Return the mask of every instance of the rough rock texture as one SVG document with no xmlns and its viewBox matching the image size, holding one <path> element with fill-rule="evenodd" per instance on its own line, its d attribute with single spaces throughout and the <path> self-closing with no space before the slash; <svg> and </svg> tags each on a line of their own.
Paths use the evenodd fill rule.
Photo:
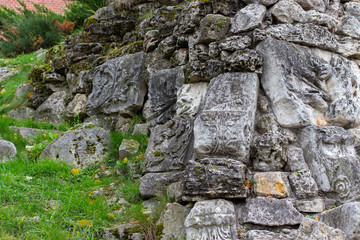
<svg viewBox="0 0 360 240">
<path fill-rule="evenodd" d="M 295 239 L 308 240 L 306 239 L 317 240 L 327 239 L 336 240 L 346 240 L 344 232 L 339 229 L 336 229 L 332 227 L 330 227 L 321 222 L 317 221 L 307 218 L 303 218 L 303 220 L 298 231 L 298 233 Z"/>
<path fill-rule="evenodd" d="M 164 173 L 148 173 L 146 174 L 141 178 L 141 182 L 139 188 L 140 193 L 142 197 L 146 199 L 149 198 L 158 196 L 158 195 L 163 193 L 164 189 L 165 189 L 169 186 L 174 183 L 179 182 L 182 180 L 183 174 L 182 172 L 166 172 Z"/>
<path fill-rule="evenodd" d="M 293 190 L 297 197 L 301 199 L 306 198 L 314 197 L 318 195 L 318 187 L 314 179 L 311 175 L 311 173 L 309 170 L 305 170 L 299 169 L 299 170 L 295 172 L 290 174 L 288 177 Z"/>
<path fill-rule="evenodd" d="M 304 151 L 304 157 L 320 190 L 341 201 L 347 201 L 359 197 L 360 165 L 360 161 L 354 148 L 354 138 L 345 130 L 343 128 L 331 126 L 325 127 L 307 127 L 301 131 L 299 142 Z"/>
<path fill-rule="evenodd" d="M 245 223 L 251 223 L 259 225 L 270 226 L 295 225 L 300 224 L 304 216 L 296 210 L 291 202 L 287 200 L 278 199 L 274 198 L 269 198 L 257 197 L 247 201 L 246 205 L 243 209 L 241 215 L 240 220 Z"/>
<path fill-rule="evenodd" d="M 199 111 L 199 108 L 201 103 L 204 99 L 205 94 L 207 89 L 208 83 L 204 82 L 199 83 L 185 84 L 178 90 L 177 95 L 177 101 L 176 103 L 177 107 L 176 114 L 179 115 L 188 115 L 192 117 L 195 117 Z"/>
<path fill-rule="evenodd" d="M 201 113 L 196 119 L 194 127 L 194 135 L 195 139 L 194 146 L 196 154 L 199 158 L 203 158 L 207 156 L 218 157 L 229 157 L 244 162 L 248 162 L 249 155 L 255 116 L 258 86 L 258 79 L 256 74 L 246 73 L 229 73 L 220 76 L 212 80 L 209 86 L 206 94 L 204 107 Z"/>
<path fill-rule="evenodd" d="M 185 239 L 186 233 L 184 224 L 185 220 L 189 213 L 190 209 L 181 205 L 177 203 L 168 203 L 165 208 L 161 215 L 156 224 L 156 233 L 161 233 L 159 237 L 163 240 L 181 239 Z"/>
<path fill-rule="evenodd" d="M 319 213 L 325 210 L 325 203 L 323 199 L 317 198 L 319 199 L 309 200 L 300 200 L 296 201 L 296 207 L 300 212 L 313 213 Z"/>
<path fill-rule="evenodd" d="M 30 139 L 37 136 L 41 134 L 47 134 L 51 133 L 61 135 L 63 132 L 55 130 L 49 130 L 30 128 L 22 127 L 10 126 L 9 129 L 19 134 L 22 138 L 26 138 Z"/>
<path fill-rule="evenodd" d="M 0 138 L 0 162 L 4 162 L 13 159 L 16 155 L 17 151 L 15 145 L 12 143 L 8 141 L 4 140 Z"/>
<path fill-rule="evenodd" d="M 100 162 L 106 159 L 107 156 L 108 146 L 110 142 L 109 132 L 104 129 L 89 123 L 85 124 L 79 125 L 74 128 L 69 130 L 49 144 L 43 151 L 40 156 L 40 158 L 48 158 L 54 160 L 60 160 L 65 162 L 78 168 L 84 168 Z"/>
<path fill-rule="evenodd" d="M 209 14 L 202 19 L 200 23 L 200 30 L 199 35 L 197 41 L 199 43 L 205 43 L 223 39 L 225 37 L 229 30 L 231 22 L 230 23 L 230 18 L 220 15 Z"/>
<path fill-rule="evenodd" d="M 121 143 L 121 144 L 119 148 L 119 159 L 122 160 L 127 157 L 129 157 L 132 155 L 136 154 L 139 149 L 140 145 L 140 143 L 135 140 L 129 139 L 124 139 Z"/>
<path fill-rule="evenodd" d="M 255 194 L 259 196 L 266 196 L 264 197 L 270 196 L 278 198 L 281 198 L 288 197 L 291 190 L 290 187 L 286 174 L 282 174 L 281 172 L 267 172 L 265 173 L 255 173 L 254 175 L 254 179 L 255 183 L 254 190 Z"/>
<path fill-rule="evenodd" d="M 198 200 L 212 198 L 246 198 L 248 194 L 248 190 L 244 183 L 246 175 L 246 166 L 242 163 L 236 160 L 216 158 L 206 158 L 189 163 L 185 171 L 184 178 L 184 200 Z"/>
<path fill-rule="evenodd" d="M 190 212 L 185 221 L 186 233 L 186 239 L 192 239 L 196 240 L 205 239 L 220 239 L 233 240 L 237 239 L 235 210 L 234 205 L 230 202 L 225 200 L 219 199 L 211 200 L 197 202 L 194 207 Z"/>
<path fill-rule="evenodd" d="M 67 95 L 65 91 L 60 91 L 62 92 L 56 92 L 51 95 L 46 101 L 37 108 L 35 115 L 36 119 L 40 121 L 46 121 L 55 124 L 62 124 L 64 121 L 65 112 L 66 108 L 66 99 Z"/>
<path fill-rule="evenodd" d="M 262 5 L 258 4 L 250 4 L 244 8 L 239 11 L 235 16 L 232 23 L 230 31 L 233 33 L 238 33 L 248 31 L 260 26 L 265 17 L 266 11 L 266 7 Z"/>
<path fill-rule="evenodd" d="M 355 240 L 360 238 L 360 202 L 355 202 L 353 203 L 348 203 L 336 208 L 332 209 L 320 214 L 320 221 L 334 228 L 338 228 L 345 232 L 347 240 Z"/>
<path fill-rule="evenodd" d="M 87 100 L 85 107 L 86 107 L 86 113 L 93 115 L 99 113 L 129 112 L 138 110 L 142 107 L 145 95 L 147 90 L 144 65 L 145 55 L 144 53 L 138 53 L 113 59 L 96 68 L 93 79 L 93 89 Z"/>
</svg>

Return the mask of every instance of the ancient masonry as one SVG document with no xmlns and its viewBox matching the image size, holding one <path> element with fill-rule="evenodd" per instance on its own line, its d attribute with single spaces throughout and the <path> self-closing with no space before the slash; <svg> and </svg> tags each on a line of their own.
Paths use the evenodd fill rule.
<svg viewBox="0 0 360 240">
<path fill-rule="evenodd" d="M 175 220 L 162 223 L 162 239 L 216 240 L 221 239 L 332 239 L 360 239 L 360 3 L 356 1 L 322 0 L 206 0 L 182 1 L 165 0 L 161 1 L 134 1 L 129 9 L 118 2 L 112 2 L 85 21 L 83 33 L 66 39 L 64 47 L 56 47 L 47 54 L 48 65 L 34 70 L 32 76 L 33 88 L 28 107 L 14 110 L 9 115 L 29 117 L 56 123 L 65 118 L 81 116 L 87 121 L 106 129 L 119 129 L 131 115 L 141 113 L 146 119 L 148 127 L 151 133 L 141 180 L 140 191 L 144 199 L 149 199 L 167 189 L 178 203 L 169 204 L 165 213 Z M 105 129 L 84 127 L 79 132 L 99 131 L 101 140 L 93 158 L 86 156 L 82 144 L 68 147 L 62 156 L 61 138 L 47 147 L 43 153 L 52 158 L 65 158 L 81 168 L 101 159 L 106 151 Z M 67 137 L 76 136 L 69 131 Z M 188 203 L 193 203 L 191 210 Z"/>
</svg>

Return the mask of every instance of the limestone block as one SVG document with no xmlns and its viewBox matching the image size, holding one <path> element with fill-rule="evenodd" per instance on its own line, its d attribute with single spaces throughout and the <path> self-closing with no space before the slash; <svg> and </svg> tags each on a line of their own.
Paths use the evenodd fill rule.
<svg viewBox="0 0 360 240">
<path fill-rule="evenodd" d="M 17 152 L 15 145 L 11 142 L 4 140 L 0 138 L 0 162 L 4 162 L 12 159 L 16 156 Z"/>
<path fill-rule="evenodd" d="M 318 192 L 318 187 L 314 179 L 311 174 L 310 170 L 307 170 L 303 169 L 290 174 L 289 177 L 290 183 L 294 192 L 298 198 L 306 198 L 313 197 L 317 196 Z"/>
<path fill-rule="evenodd" d="M 65 115 L 67 116 L 65 117 L 76 118 L 82 118 L 86 115 L 85 112 L 85 104 L 87 100 L 87 98 L 85 94 L 76 94 L 73 100 L 67 105 Z"/>
<path fill-rule="evenodd" d="M 209 200 L 197 202 L 194 207 L 190 212 L 185 221 L 186 233 L 186 239 L 198 240 L 205 239 L 216 239 L 233 240 L 237 239 L 236 224 L 235 209 L 233 203 L 222 199 L 216 199 L 214 200 Z"/>
<path fill-rule="evenodd" d="M 253 29 L 261 25 L 265 17 L 266 11 L 266 7 L 262 5 L 258 4 L 250 4 L 243 8 L 235 15 L 235 16 L 232 21 L 231 29 L 229 30 L 233 33 L 238 33 L 248 31 Z"/>
<path fill-rule="evenodd" d="M 197 41 L 199 43 L 208 43 L 219 40 L 223 39 L 227 34 L 229 30 L 231 22 L 230 18 L 224 16 L 219 14 L 209 14 L 202 19 L 200 23 L 200 28 L 199 35 Z"/>
<path fill-rule="evenodd" d="M 136 140 L 128 139 L 124 139 L 119 147 L 119 160 L 123 160 L 124 158 L 129 157 L 132 155 L 134 155 L 138 152 L 140 145 Z"/>
<path fill-rule="evenodd" d="M 141 196 L 146 199 L 158 196 L 158 195 L 163 193 L 163 192 L 167 187 L 173 183 L 178 182 L 182 180 L 183 174 L 182 172 L 167 172 L 163 173 L 148 173 L 143 176 L 140 180 L 140 184 L 139 189 Z"/>
<path fill-rule="evenodd" d="M 266 172 L 262 173 L 255 173 L 254 176 L 255 185 L 254 186 L 254 191 L 257 196 L 263 196 L 267 197 L 270 196 L 278 198 L 283 198 L 288 197 L 291 190 L 290 187 L 286 174 L 284 174 L 280 172 Z"/>
<path fill-rule="evenodd" d="M 296 1 L 303 9 L 308 10 L 315 10 L 322 13 L 325 12 L 326 8 L 325 1 L 323 0 L 296 0 Z"/>
<path fill-rule="evenodd" d="M 195 117 L 199 111 L 199 108 L 201 103 L 204 99 L 207 89 L 208 83 L 204 82 L 198 82 L 200 83 L 185 84 L 178 90 L 177 95 L 177 103 L 176 101 L 177 109 L 176 114 L 179 115 L 188 115 L 192 117 Z"/>
<path fill-rule="evenodd" d="M 310 200 L 297 200 L 295 206 L 296 204 L 296 208 L 301 212 L 308 213 L 319 213 L 325 210 L 325 203 L 323 199 L 319 198 L 316 199 Z"/>
<path fill-rule="evenodd" d="M 64 122 L 64 118 L 66 109 L 66 101 L 67 95 L 65 91 L 60 91 L 62 92 L 57 92 L 53 93 L 50 97 L 37 108 L 34 117 L 40 121 L 45 121 L 49 122 L 53 124 L 61 124 Z"/>
</svg>

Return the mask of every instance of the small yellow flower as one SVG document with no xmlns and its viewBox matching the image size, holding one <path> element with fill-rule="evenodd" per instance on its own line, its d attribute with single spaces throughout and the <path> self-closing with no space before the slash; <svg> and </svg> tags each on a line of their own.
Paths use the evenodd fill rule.
<svg viewBox="0 0 360 240">
<path fill-rule="evenodd" d="M 46 134 L 43 134 L 44 139 L 46 136 Z"/>
<path fill-rule="evenodd" d="M 96 179 L 95 182 L 95 184 L 99 184 L 101 181 Z"/>
<path fill-rule="evenodd" d="M 6 64 L 10 63 L 9 62 L 9 59 L 5 59 L 4 62 Z"/>
<path fill-rule="evenodd" d="M 13 181 L 13 178 L 10 178 L 10 181 Z"/>
<path fill-rule="evenodd" d="M 71 170 L 72 174 L 75 175 L 79 173 L 81 171 L 79 169 L 75 169 L 75 168 Z"/>
<path fill-rule="evenodd" d="M 79 224 L 82 226 L 86 225 L 87 223 L 87 221 L 83 219 L 81 220 L 79 220 L 78 223 Z"/>
<path fill-rule="evenodd" d="M 92 226 L 92 221 L 91 220 L 87 222 L 86 225 L 90 227 Z"/>
<path fill-rule="evenodd" d="M 14 135 L 14 140 L 18 140 L 18 139 L 17 135 Z"/>
<path fill-rule="evenodd" d="M 84 187 L 82 186 L 84 185 L 80 185 L 80 188 Z"/>
<path fill-rule="evenodd" d="M 1 94 L 5 94 L 6 93 L 6 89 L 2 89 L 0 93 Z"/>
<path fill-rule="evenodd" d="M 3 119 L 7 119 L 8 117 L 8 115 L 4 114 L 2 116 Z"/>
<path fill-rule="evenodd" d="M 128 159 L 126 156 L 123 160 L 124 163 L 127 163 Z"/>
<path fill-rule="evenodd" d="M 93 201 L 89 200 L 89 204 L 93 204 Z"/>
<path fill-rule="evenodd" d="M 114 218 L 116 216 L 112 213 L 110 213 L 107 215 L 111 218 Z"/>
</svg>

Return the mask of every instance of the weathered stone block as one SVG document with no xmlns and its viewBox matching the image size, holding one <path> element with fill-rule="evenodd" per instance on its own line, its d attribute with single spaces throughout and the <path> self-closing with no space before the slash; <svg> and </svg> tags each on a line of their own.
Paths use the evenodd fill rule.
<svg viewBox="0 0 360 240">
<path fill-rule="evenodd" d="M 238 33 L 248 31 L 253 29 L 261 25 L 265 17 L 266 11 L 266 7 L 262 5 L 258 4 L 250 4 L 240 10 L 235 16 L 232 22 L 231 29 L 229 30 L 233 33 Z"/>
<path fill-rule="evenodd" d="M 130 156 L 135 154 L 138 152 L 140 145 L 140 143 L 135 140 L 129 139 L 124 139 L 119 147 L 119 159 L 122 160 L 127 157 L 131 157 Z"/>
<path fill-rule="evenodd" d="M 213 198 L 246 198 L 249 192 L 244 183 L 246 176 L 246 166 L 242 163 L 236 160 L 212 158 L 207 158 L 195 161 L 189 163 L 185 171 L 184 178 L 184 200 L 190 200 L 194 201 L 199 200 Z"/>
<path fill-rule="evenodd" d="M 224 16 L 219 14 L 209 14 L 202 19 L 200 23 L 200 30 L 199 35 L 197 41 L 199 43 L 207 43 L 223 39 L 228 33 L 230 26 L 231 22 L 230 18 Z"/>
<path fill-rule="evenodd" d="M 198 240 L 205 239 L 216 239 L 233 240 L 237 239 L 236 224 L 235 210 L 234 206 L 231 202 L 221 199 L 214 200 L 210 200 L 197 202 L 194 207 L 190 212 L 185 221 L 186 233 L 186 239 Z"/>
<path fill-rule="evenodd" d="M 266 196 L 264 197 L 270 196 L 278 198 L 283 198 L 289 196 L 290 191 L 291 191 L 289 183 L 286 174 L 279 172 L 266 172 L 264 173 L 255 173 L 254 176 L 255 185 L 254 186 L 254 191 L 256 195 L 261 196 Z"/>
<path fill-rule="evenodd" d="M 4 162 L 12 159 L 16 156 L 17 152 L 15 145 L 11 142 L 4 140 L 0 138 L 0 162 Z"/>
<path fill-rule="evenodd" d="M 311 213 L 318 213 L 322 212 L 325 208 L 325 203 L 323 199 L 319 198 L 318 199 L 310 200 L 297 200 L 296 203 L 296 207 L 300 212 Z"/>
<path fill-rule="evenodd" d="M 204 82 L 198 82 L 200 83 L 185 84 L 178 90 L 177 95 L 177 103 L 176 101 L 177 109 L 176 114 L 179 115 L 188 115 L 192 117 L 195 117 L 199 111 L 200 104 L 204 101 L 204 99 L 207 89 L 208 83 Z"/>
<path fill-rule="evenodd" d="M 161 194 L 165 192 L 167 187 L 173 183 L 182 181 L 183 173 L 181 172 L 167 172 L 165 173 L 148 173 L 144 175 L 141 179 L 141 182 L 139 188 L 140 193 L 142 197 L 146 199 L 149 198 L 159 196 L 157 195 Z"/>
<path fill-rule="evenodd" d="M 306 198 L 313 197 L 317 196 L 318 192 L 318 188 L 316 183 L 311 174 L 311 170 L 307 170 L 303 169 L 305 170 L 299 170 L 296 172 L 290 174 L 289 177 L 290 183 L 293 189 L 293 190 L 298 198 Z"/>
</svg>

